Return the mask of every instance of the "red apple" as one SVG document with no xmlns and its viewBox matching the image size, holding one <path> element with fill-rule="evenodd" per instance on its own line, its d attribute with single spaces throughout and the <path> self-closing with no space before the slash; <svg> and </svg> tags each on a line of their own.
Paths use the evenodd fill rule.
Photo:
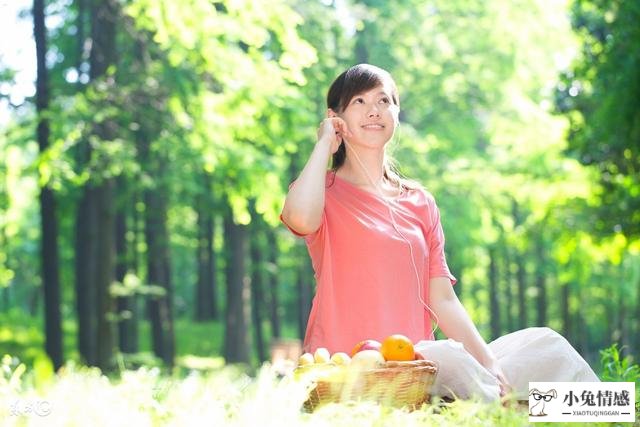
<svg viewBox="0 0 640 427">
<path fill-rule="evenodd" d="M 364 340 L 360 342 L 352 349 L 351 353 L 351 357 L 352 357 L 357 353 L 364 350 L 373 350 L 380 351 L 381 347 L 381 343 L 375 340 L 367 339 L 369 340 Z"/>
<path fill-rule="evenodd" d="M 415 354 L 415 359 L 413 360 L 425 360 L 425 358 L 421 353 L 416 351 Z"/>
</svg>

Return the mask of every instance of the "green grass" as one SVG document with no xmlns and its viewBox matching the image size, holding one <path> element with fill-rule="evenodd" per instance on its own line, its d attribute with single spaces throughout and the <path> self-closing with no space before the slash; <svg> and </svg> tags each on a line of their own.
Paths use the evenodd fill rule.
<svg viewBox="0 0 640 427">
<path fill-rule="evenodd" d="M 224 337 L 224 325 L 220 322 L 216 321 L 212 321 L 197 323 L 187 319 L 177 319 L 174 325 L 175 329 L 176 347 L 179 355 L 192 355 L 206 357 L 212 357 L 222 354 L 222 349 Z M 140 323 L 139 338 L 140 351 L 151 351 L 151 327 L 149 322 L 144 321 Z"/>
<path fill-rule="evenodd" d="M 45 356 L 44 348 L 43 321 L 41 317 L 32 316 L 21 310 L 14 309 L 0 313 L 0 355 L 9 354 L 17 356 L 30 367 L 36 358 Z M 223 354 L 224 334 L 224 324 L 220 321 L 210 321 L 198 323 L 186 318 L 181 318 L 174 321 L 177 357 L 192 356 L 210 358 L 217 358 Z M 76 344 L 77 328 L 75 319 L 66 317 L 63 321 L 63 350 L 65 360 L 72 360 L 79 363 L 79 357 Z M 151 335 L 151 327 L 149 321 L 139 321 L 138 340 L 140 355 L 126 358 L 137 360 L 150 360 L 152 352 Z M 283 337 L 296 337 L 295 327 L 284 324 Z M 270 338 L 269 322 L 265 322 L 264 329 L 265 339 Z M 253 366 L 259 366 L 257 356 L 253 353 Z M 254 345 L 252 340 L 252 354 Z"/>
<path fill-rule="evenodd" d="M 422 426 L 470 426 L 513 427 L 529 425 L 526 408 L 521 406 L 505 407 L 498 403 L 488 404 L 475 401 L 459 401 L 443 406 L 431 404 L 412 412 L 365 402 L 324 405 L 311 414 L 301 409 L 306 396 L 304 384 L 295 381 L 290 377 L 278 378 L 268 365 L 264 365 L 255 377 L 250 377 L 235 367 L 226 367 L 204 371 L 193 370 L 186 376 L 163 376 L 158 368 L 143 368 L 133 371 L 123 371 L 118 379 L 107 379 L 97 370 L 68 364 L 57 376 L 48 376 L 42 372 L 27 371 L 6 356 L 1 364 L 0 387 L 0 419 L 8 426 L 39 425 L 114 425 L 153 426 L 157 425 L 266 426 Z M 592 424 L 570 423 L 569 426 L 590 425 L 610 425 L 606 423 Z M 540 425 L 560 425 L 557 423 L 545 423 Z M 30 404 L 32 408 L 28 413 L 25 408 Z"/>
<path fill-rule="evenodd" d="M 4 354 L 20 355 L 21 360 L 31 363 L 35 360 L 41 357 L 47 357 L 44 348 L 44 337 L 42 331 L 42 323 L 30 316 L 25 312 L 17 309 L 13 309 L 0 315 L 0 356 Z"/>
<path fill-rule="evenodd" d="M 43 320 L 39 317 L 32 316 L 21 310 L 13 309 L 6 312 L 0 313 L 0 355 L 9 354 L 17 356 L 28 366 L 32 366 L 35 360 L 42 357 L 46 357 L 44 350 Z M 178 357 L 186 356 L 207 357 L 219 357 L 222 353 L 224 334 L 224 328 L 222 323 L 218 321 L 195 323 L 188 319 L 178 319 L 175 323 L 176 349 Z M 76 344 L 77 329 L 75 319 L 63 319 L 63 351 L 65 360 L 80 362 Z M 127 356 L 128 359 L 148 361 L 152 359 L 151 330 L 149 322 L 141 321 L 138 333 L 140 354 L 135 356 Z"/>
<path fill-rule="evenodd" d="M 153 365 L 157 363 L 150 354 L 150 328 L 144 321 L 139 331 L 141 353 L 120 360 L 121 371 L 106 377 L 98 369 L 82 367 L 72 360 L 58 373 L 54 375 L 50 363 L 42 350 L 43 342 L 41 321 L 22 312 L 14 311 L 0 315 L 0 355 L 7 353 L 20 357 L 5 356 L 0 363 L 0 425 L 18 426 L 35 425 L 126 425 L 153 426 L 157 425 L 268 426 L 403 426 L 425 425 L 448 426 L 529 426 L 526 408 L 514 404 L 510 407 L 473 401 L 459 401 L 445 405 L 426 405 L 414 412 L 382 406 L 368 402 L 357 402 L 325 405 L 311 414 L 302 410 L 302 404 L 307 396 L 304 385 L 288 377 L 279 377 L 267 363 L 252 376 L 239 367 L 225 366 L 221 357 L 224 333 L 221 322 L 209 322 L 198 324 L 182 319 L 176 322 L 176 341 L 179 354 L 178 368 L 169 373 Z M 636 394 L 640 396 L 640 367 L 629 357 L 623 357 L 615 345 L 601 352 L 601 363 L 598 369 L 604 381 L 630 381 L 636 383 Z M 64 321 L 66 355 L 70 355 L 75 344 L 75 333 L 73 321 Z M 567 423 L 568 426 L 591 425 L 611 425 L 606 423 L 594 424 Z M 538 425 L 560 425 L 556 423 L 534 423 Z M 126 369 L 132 366 L 142 366 L 136 369 Z"/>
</svg>

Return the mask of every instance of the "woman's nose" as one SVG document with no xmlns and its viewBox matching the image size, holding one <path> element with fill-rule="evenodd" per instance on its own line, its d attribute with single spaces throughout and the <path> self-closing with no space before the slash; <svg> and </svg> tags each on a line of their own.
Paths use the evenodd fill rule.
<svg viewBox="0 0 640 427">
<path fill-rule="evenodd" d="M 371 117 L 379 117 L 379 111 L 376 105 L 374 104 L 369 110 L 368 116 Z"/>
</svg>

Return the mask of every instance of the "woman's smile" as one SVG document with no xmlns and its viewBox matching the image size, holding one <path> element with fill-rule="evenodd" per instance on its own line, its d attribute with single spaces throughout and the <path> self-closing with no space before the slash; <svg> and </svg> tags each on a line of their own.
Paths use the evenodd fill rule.
<svg viewBox="0 0 640 427">
<path fill-rule="evenodd" d="M 369 130 L 378 131 L 386 129 L 384 128 L 386 127 L 382 124 L 378 123 L 369 123 L 371 124 L 366 124 L 361 126 L 362 129 Z"/>
</svg>

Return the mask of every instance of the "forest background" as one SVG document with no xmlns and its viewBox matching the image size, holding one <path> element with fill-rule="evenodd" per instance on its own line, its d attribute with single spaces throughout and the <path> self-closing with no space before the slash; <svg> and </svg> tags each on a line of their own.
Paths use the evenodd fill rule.
<svg viewBox="0 0 640 427">
<path fill-rule="evenodd" d="M 640 3 L 632 0 L 495 0 L 369 1 L 36 0 L 15 18 L 32 24 L 37 79 L 24 97 L 16 93 L 20 70 L 0 55 L 0 105 L 4 112 L 0 140 L 0 354 L 10 354 L 30 366 L 50 363 L 56 368 L 71 360 L 113 371 L 118 366 L 246 363 L 255 367 L 269 358 L 273 344 L 302 338 L 315 286 L 306 248 L 277 220 L 288 185 L 302 168 L 314 144 L 316 127 L 325 114 L 325 91 L 336 76 L 351 64 L 369 62 L 389 70 L 400 88 L 401 124 L 391 149 L 402 173 L 421 182 L 436 198 L 441 210 L 449 266 L 460 281 L 455 289 L 486 340 L 529 326 L 550 326 L 563 334 L 598 371 L 599 351 L 615 343 L 632 359 L 640 351 Z M 1 29 L 7 50 L 14 36 Z"/>
</svg>

